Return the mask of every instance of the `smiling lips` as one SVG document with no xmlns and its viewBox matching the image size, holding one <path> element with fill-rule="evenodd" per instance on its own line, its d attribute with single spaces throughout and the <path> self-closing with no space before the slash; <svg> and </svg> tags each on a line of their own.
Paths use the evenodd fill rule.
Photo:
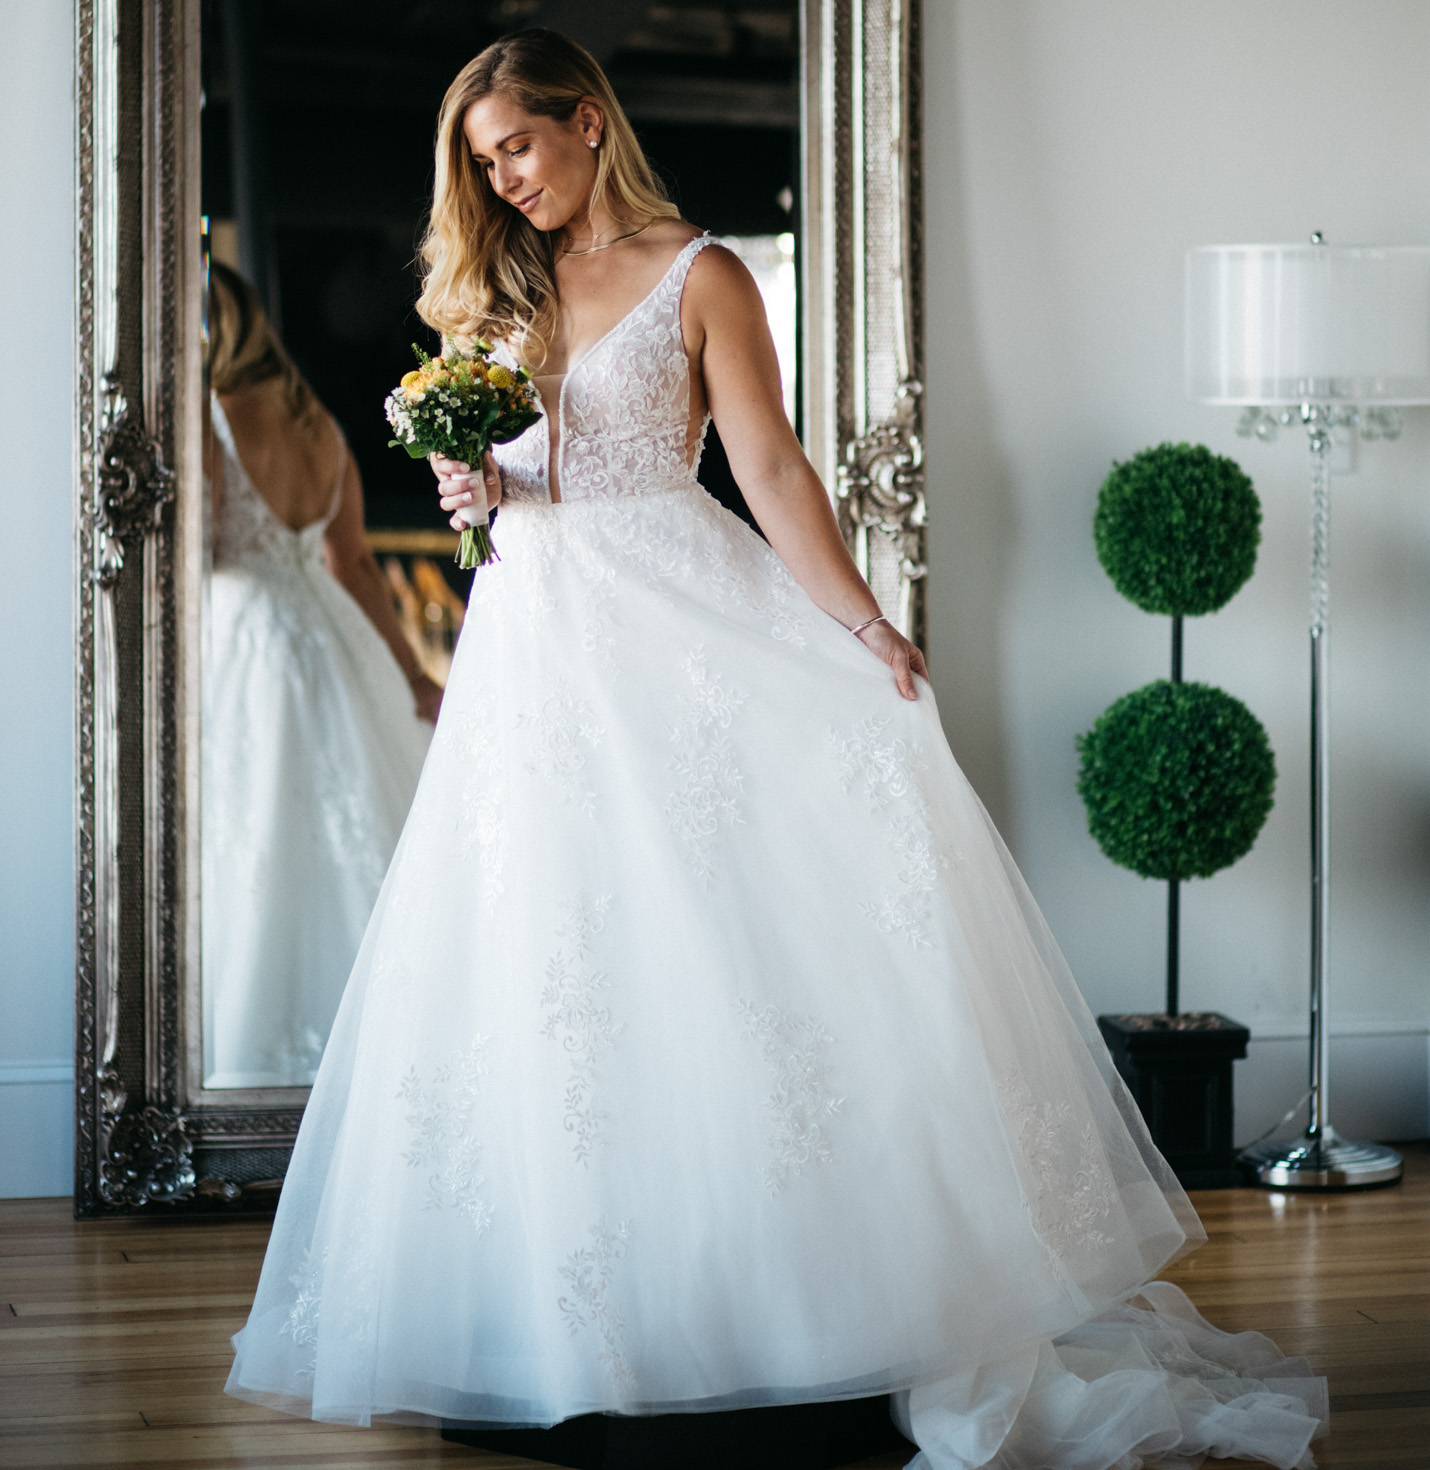
<svg viewBox="0 0 1430 1470">
<path fill-rule="evenodd" d="M 527 212 L 532 207 L 539 197 L 542 191 L 539 188 L 537 191 L 523 199 L 515 201 L 515 205 L 521 212 Z"/>
</svg>

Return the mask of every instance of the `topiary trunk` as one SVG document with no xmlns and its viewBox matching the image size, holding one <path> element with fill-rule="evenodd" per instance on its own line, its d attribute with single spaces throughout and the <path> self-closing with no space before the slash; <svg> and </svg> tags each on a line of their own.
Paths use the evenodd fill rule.
<svg viewBox="0 0 1430 1470">
<path fill-rule="evenodd" d="M 1173 878 L 1168 881 L 1166 1015 L 1176 1016 L 1180 1013 L 1179 1006 L 1180 897 L 1179 879 Z M 1181 614 L 1172 616 L 1171 667 L 1171 683 L 1178 685 L 1182 683 L 1183 620 Z"/>
</svg>

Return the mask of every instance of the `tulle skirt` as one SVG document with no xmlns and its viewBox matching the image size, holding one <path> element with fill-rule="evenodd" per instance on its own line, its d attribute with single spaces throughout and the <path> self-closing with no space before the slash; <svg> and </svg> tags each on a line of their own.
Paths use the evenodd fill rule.
<svg viewBox="0 0 1430 1470">
<path fill-rule="evenodd" d="M 982 1463 L 935 1442 L 960 1413 L 995 1427 L 1061 1395 L 1098 1349 L 1049 1342 L 1110 1310 L 1119 1354 L 1160 1362 L 1121 1327 L 1128 1295 L 1203 1236 L 1193 1211 L 1150 1140 L 1026 887 L 947 747 L 931 690 L 903 701 L 885 665 L 812 604 L 761 540 L 701 492 L 683 485 L 660 493 L 557 505 L 505 504 L 495 535 L 503 561 L 479 573 L 429 760 L 345 994 L 294 1152 L 253 1312 L 237 1343 L 230 1392 L 329 1421 L 456 1419 L 539 1426 L 585 1412 L 704 1410 L 912 1389 L 903 1409 L 936 1470 Z M 1006 1425 L 977 1439 L 985 1460 L 1009 1437 Z M 993 1375 L 1004 1383 L 1000 1410 L 979 1398 Z M 1289 1412 L 1277 1392 L 1252 1414 Z M 1316 1426 L 1303 1411 L 1293 1457 Z"/>
<path fill-rule="evenodd" d="M 205 1076 L 208 1087 L 304 1086 L 312 1082 L 347 979 L 413 796 L 432 731 L 416 717 L 410 690 L 392 654 L 358 605 L 315 558 L 305 565 L 296 560 L 270 577 L 263 562 L 216 569 L 208 581 L 203 672 L 201 826 Z"/>
</svg>

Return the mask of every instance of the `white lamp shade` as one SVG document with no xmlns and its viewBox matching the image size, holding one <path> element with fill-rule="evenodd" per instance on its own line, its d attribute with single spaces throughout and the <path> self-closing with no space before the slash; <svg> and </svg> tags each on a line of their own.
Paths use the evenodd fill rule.
<svg viewBox="0 0 1430 1470">
<path fill-rule="evenodd" d="M 1257 405 L 1350 402 L 1402 405 L 1430 403 L 1430 248 L 1306 245 L 1214 245 L 1188 251 L 1186 265 L 1186 387 L 1190 398 L 1209 403 Z"/>
</svg>

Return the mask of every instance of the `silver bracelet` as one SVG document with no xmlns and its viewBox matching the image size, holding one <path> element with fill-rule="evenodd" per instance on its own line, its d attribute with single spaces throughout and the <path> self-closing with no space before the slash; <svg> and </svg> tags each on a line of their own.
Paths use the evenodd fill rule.
<svg viewBox="0 0 1430 1470">
<path fill-rule="evenodd" d="M 886 616 L 880 614 L 858 625 L 850 630 L 851 634 L 856 636 L 869 627 L 877 623 L 889 621 Z"/>
</svg>

